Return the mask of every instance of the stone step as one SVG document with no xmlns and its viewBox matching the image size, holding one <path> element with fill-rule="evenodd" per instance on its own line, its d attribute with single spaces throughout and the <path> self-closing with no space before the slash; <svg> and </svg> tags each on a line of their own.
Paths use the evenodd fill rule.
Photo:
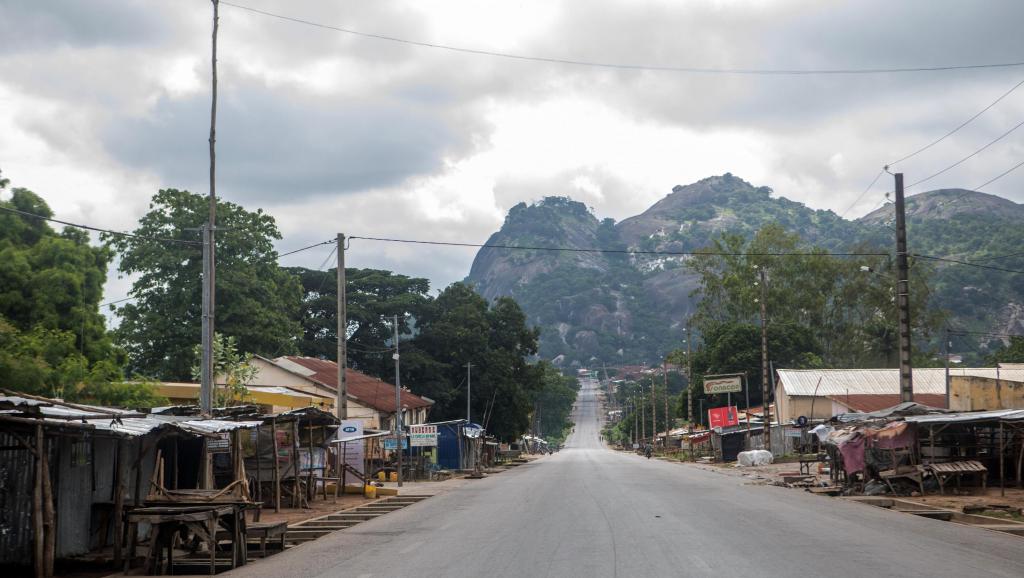
<svg viewBox="0 0 1024 578">
<path fill-rule="evenodd" d="M 324 528 L 333 529 L 342 529 L 359 523 L 359 521 L 353 520 L 312 520 L 293 525 L 289 529 L 305 529 L 309 528 L 318 529 Z"/>
<path fill-rule="evenodd" d="M 346 513 L 332 514 L 321 519 L 332 520 L 345 520 L 364 521 L 379 517 L 382 513 L 366 512 L 344 512 Z"/>
<path fill-rule="evenodd" d="M 296 538 L 307 538 L 314 539 L 323 536 L 332 532 L 334 530 L 328 529 L 317 529 L 311 528 L 307 529 L 300 526 L 295 527 L 295 529 L 289 528 L 289 529 L 286 535 L 286 541 L 290 541 Z"/>
</svg>

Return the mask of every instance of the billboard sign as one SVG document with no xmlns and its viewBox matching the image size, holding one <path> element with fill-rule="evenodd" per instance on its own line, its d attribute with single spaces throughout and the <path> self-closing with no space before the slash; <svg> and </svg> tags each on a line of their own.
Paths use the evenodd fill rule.
<svg viewBox="0 0 1024 578">
<path fill-rule="evenodd" d="M 397 450 L 398 445 L 397 440 L 394 436 L 388 436 L 384 438 L 384 449 L 392 451 Z M 402 449 L 405 450 L 409 447 L 408 439 L 404 435 L 402 438 Z"/>
<path fill-rule="evenodd" d="M 411 425 L 409 428 L 410 443 L 411 447 L 432 447 L 437 446 L 438 434 L 436 425 Z"/>
<path fill-rule="evenodd" d="M 726 406 L 728 407 L 713 408 L 708 410 L 710 428 L 722 428 L 734 425 L 738 425 L 738 408 L 735 406 Z"/>
<path fill-rule="evenodd" d="M 737 393 L 742 391 L 742 383 L 740 375 L 739 376 L 723 377 L 709 379 L 705 379 L 704 384 L 704 392 L 708 395 L 724 393 Z"/>
<path fill-rule="evenodd" d="M 350 466 L 361 474 L 364 474 L 364 455 L 365 441 L 361 439 L 344 444 L 344 451 L 345 463 Z M 337 432 L 337 439 L 342 439 L 361 436 L 364 434 L 363 421 L 358 419 L 342 420 Z"/>
</svg>

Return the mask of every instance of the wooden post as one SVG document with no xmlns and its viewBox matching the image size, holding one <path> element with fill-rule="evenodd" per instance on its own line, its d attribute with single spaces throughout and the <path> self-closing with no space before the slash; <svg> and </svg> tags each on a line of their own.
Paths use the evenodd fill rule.
<svg viewBox="0 0 1024 578">
<path fill-rule="evenodd" d="M 1005 486 L 1004 479 L 1005 475 L 1004 458 L 1004 433 L 1002 420 L 999 424 L 999 466 L 1000 470 L 999 474 L 1000 484 L 1000 495 L 1005 497 Z"/>
<path fill-rule="evenodd" d="M 141 503 L 141 499 L 140 495 L 141 489 L 141 484 L 142 462 L 144 455 L 144 438 L 140 437 L 138 441 L 137 458 L 135 464 L 135 485 L 133 497 L 133 507 L 140 507 Z"/>
<path fill-rule="evenodd" d="M 314 470 L 313 451 L 314 453 L 313 432 L 313 427 L 311 423 L 308 427 L 310 468 L 309 470 L 307 488 L 306 494 L 309 500 L 315 499 Z"/>
<path fill-rule="evenodd" d="M 281 499 L 280 476 L 279 451 L 279 445 L 277 437 L 276 419 L 272 419 L 271 422 L 272 430 L 273 452 L 274 484 L 275 512 L 279 512 Z"/>
<path fill-rule="evenodd" d="M 114 552 L 114 563 L 115 567 L 120 567 L 122 563 L 123 551 L 123 514 L 124 506 L 123 499 L 124 495 L 123 478 L 122 441 L 119 437 L 115 445 L 114 494 L 113 498 L 114 504 L 113 512 L 114 520 L 114 540 L 113 544 Z M 103 540 L 104 545 L 106 537 L 104 535 Z"/>
<path fill-rule="evenodd" d="M 1016 475 L 1018 489 L 1022 489 L 1022 468 L 1024 468 L 1024 430 L 1020 430 L 1020 435 L 1018 436 L 1020 440 L 1020 449 L 1018 455 Z"/>
<path fill-rule="evenodd" d="M 261 459 L 260 455 L 261 451 L 261 444 L 260 440 L 261 436 L 261 426 L 256 426 L 256 445 L 255 443 L 256 456 L 255 460 L 256 464 L 256 500 L 261 504 L 263 503 L 262 490 L 261 463 Z"/>
<path fill-rule="evenodd" d="M 298 439 L 299 433 L 298 419 L 292 420 L 292 460 L 293 482 L 293 508 L 301 508 L 300 485 L 300 475 L 299 470 L 300 466 L 299 453 L 299 443 Z"/>
<path fill-rule="evenodd" d="M 342 444 L 342 452 L 341 461 L 339 464 L 340 473 L 339 478 L 336 483 L 340 485 L 341 492 L 344 493 L 345 489 L 347 473 L 347 441 Z M 338 492 L 338 487 L 336 484 L 335 501 L 336 503 Z"/>
<path fill-rule="evenodd" d="M 41 423 L 36 426 L 34 482 L 33 487 L 33 512 L 32 516 L 33 528 L 33 563 L 34 573 L 37 578 L 45 577 L 44 545 L 43 502 L 42 482 L 44 463 L 43 465 L 44 439 L 43 427 Z"/>
</svg>

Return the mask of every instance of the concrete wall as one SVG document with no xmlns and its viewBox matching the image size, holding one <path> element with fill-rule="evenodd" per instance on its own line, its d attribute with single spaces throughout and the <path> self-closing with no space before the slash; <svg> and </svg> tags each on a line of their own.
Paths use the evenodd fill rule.
<svg viewBox="0 0 1024 578">
<path fill-rule="evenodd" d="M 950 379 L 950 403 L 951 409 L 959 411 L 993 410 L 998 409 L 1024 409 L 1024 382 L 1005 380 L 998 380 L 986 377 L 964 376 L 952 375 Z"/>
<path fill-rule="evenodd" d="M 783 424 L 800 416 L 805 416 L 810 419 L 815 418 L 826 419 L 833 416 L 833 401 L 823 396 L 789 396 L 783 395 L 778 398 L 781 403 L 778 404 L 780 417 Z"/>
</svg>

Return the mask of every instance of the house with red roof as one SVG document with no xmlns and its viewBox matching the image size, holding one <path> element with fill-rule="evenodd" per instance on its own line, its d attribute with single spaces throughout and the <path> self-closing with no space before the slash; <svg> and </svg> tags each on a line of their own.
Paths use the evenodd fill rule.
<svg viewBox="0 0 1024 578">
<path fill-rule="evenodd" d="M 285 356 L 272 359 L 255 356 L 252 362 L 258 371 L 248 385 L 255 386 L 278 386 L 331 399 L 331 405 L 326 410 L 335 411 L 333 402 L 336 398 L 338 385 L 338 366 L 334 361 L 302 356 Z M 366 429 L 391 429 L 396 411 L 395 384 L 347 368 L 346 373 L 349 419 L 362 419 Z M 402 411 L 402 422 L 405 426 L 426 423 L 433 400 L 415 394 L 403 387 L 400 392 L 400 400 Z"/>
</svg>

